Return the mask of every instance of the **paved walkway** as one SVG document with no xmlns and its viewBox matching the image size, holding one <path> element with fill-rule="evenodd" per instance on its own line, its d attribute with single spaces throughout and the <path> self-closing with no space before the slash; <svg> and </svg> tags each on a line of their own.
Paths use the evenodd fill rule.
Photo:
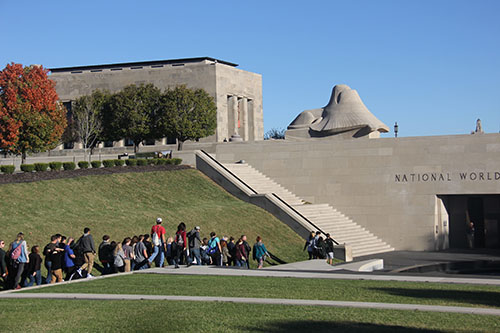
<svg viewBox="0 0 500 333">
<path fill-rule="evenodd" d="M 183 301 L 206 302 L 222 302 L 252 304 L 281 305 L 316 306 L 339 307 L 364 308 L 377 309 L 422 311 L 488 315 L 500 316 L 500 309 L 481 308 L 469 307 L 443 306 L 412 304 L 382 303 L 315 300 L 289 299 L 263 298 L 227 297 L 185 296 L 173 296 L 114 294 L 92 294 L 70 293 L 6 293 L 0 295 L 0 299 L 50 299 L 73 300 L 77 299 L 86 300 L 157 300 Z"/>
<path fill-rule="evenodd" d="M 445 283 L 476 284 L 477 285 L 495 285 L 500 286 L 500 279 L 492 278 L 466 278 L 451 276 L 398 275 L 365 273 L 337 273 L 332 267 L 325 264 L 324 260 L 305 261 L 301 271 L 299 263 L 294 263 L 295 267 L 290 267 L 290 270 L 283 269 L 283 265 L 278 269 L 269 268 L 260 270 L 252 269 L 252 270 L 233 268 L 219 268 L 212 266 L 192 266 L 188 268 L 174 269 L 170 267 L 164 268 L 156 268 L 138 271 L 139 274 L 150 274 L 154 273 L 159 274 L 198 275 L 225 276 L 285 277 L 304 278 L 339 279 L 365 280 L 388 281 L 424 282 Z"/>
</svg>

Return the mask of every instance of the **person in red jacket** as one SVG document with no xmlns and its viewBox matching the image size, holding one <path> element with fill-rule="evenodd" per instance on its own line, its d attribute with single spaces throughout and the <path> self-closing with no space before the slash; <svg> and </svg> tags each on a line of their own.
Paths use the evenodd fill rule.
<svg viewBox="0 0 500 333">
<path fill-rule="evenodd" d="M 174 241 L 175 247 L 175 268 L 179 268 L 179 264 L 182 257 L 184 258 L 184 262 L 186 262 L 186 248 L 187 244 L 186 237 L 186 226 L 182 221 L 178 226 Z"/>
</svg>

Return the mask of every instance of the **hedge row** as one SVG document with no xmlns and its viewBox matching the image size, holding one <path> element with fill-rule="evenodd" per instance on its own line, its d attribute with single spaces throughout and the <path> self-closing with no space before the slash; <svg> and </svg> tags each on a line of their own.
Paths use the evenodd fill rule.
<svg viewBox="0 0 500 333">
<path fill-rule="evenodd" d="M 91 168 L 100 168 L 102 164 L 105 168 L 116 167 L 120 167 L 126 164 L 128 166 L 164 165 L 169 164 L 176 165 L 180 165 L 183 159 L 177 158 L 168 159 L 160 158 L 154 159 L 130 159 L 124 160 L 116 159 L 112 160 L 94 161 L 90 162 Z M 46 171 L 50 168 L 51 171 L 60 171 L 61 169 L 68 170 L 75 170 L 77 165 L 73 162 L 52 162 L 48 163 L 22 164 L 20 167 L 23 172 L 42 172 Z M 15 165 L 0 165 L 0 171 L 5 174 L 13 174 L 15 170 Z M 86 161 L 80 161 L 77 166 L 81 169 L 85 169 L 89 168 L 89 163 Z"/>
</svg>

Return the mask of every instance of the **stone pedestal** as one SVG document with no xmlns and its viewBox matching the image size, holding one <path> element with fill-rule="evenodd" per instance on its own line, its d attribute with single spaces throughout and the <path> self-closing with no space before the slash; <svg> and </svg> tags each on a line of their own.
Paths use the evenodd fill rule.
<svg viewBox="0 0 500 333">
<path fill-rule="evenodd" d="M 237 134 L 232 135 L 230 139 L 228 140 L 231 142 L 242 142 L 243 140 L 243 139 L 240 135 L 236 133 Z"/>
</svg>

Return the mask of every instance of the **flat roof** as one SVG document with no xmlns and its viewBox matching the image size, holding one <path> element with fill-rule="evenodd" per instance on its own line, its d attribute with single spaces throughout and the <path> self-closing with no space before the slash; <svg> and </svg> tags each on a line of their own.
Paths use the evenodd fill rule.
<svg viewBox="0 0 500 333">
<path fill-rule="evenodd" d="M 68 67 L 50 68 L 50 71 L 54 73 L 60 72 L 73 71 L 77 71 L 90 70 L 101 69 L 116 68 L 138 66 L 144 66 L 165 65 L 183 63 L 191 63 L 204 61 L 206 60 L 215 62 L 220 63 L 234 67 L 238 67 L 238 64 L 233 63 L 209 57 L 199 57 L 195 58 L 186 58 L 180 59 L 160 60 L 151 61 L 133 62 L 122 63 L 106 64 L 96 65 L 78 66 Z"/>
</svg>

